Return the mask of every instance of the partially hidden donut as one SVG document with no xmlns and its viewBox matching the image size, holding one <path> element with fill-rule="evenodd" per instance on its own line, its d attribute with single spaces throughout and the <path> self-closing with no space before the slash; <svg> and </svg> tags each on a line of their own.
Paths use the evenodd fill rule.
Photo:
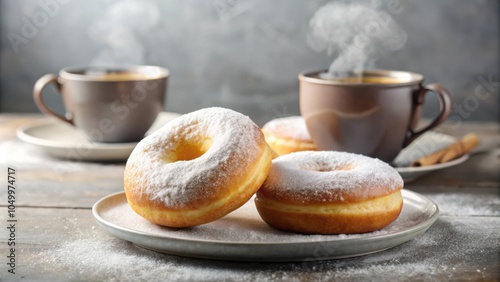
<svg viewBox="0 0 500 282">
<path fill-rule="evenodd" d="M 307 129 L 304 119 L 300 116 L 287 117 L 274 119 L 266 123 L 262 128 L 265 137 L 267 142 L 273 151 L 279 156 L 291 153 L 293 152 L 317 150 L 317 149 Z"/>
<path fill-rule="evenodd" d="M 263 220 L 270 225 L 278 229 L 308 234 L 344 234 L 363 233 L 378 230 L 390 224 L 399 216 L 403 204 L 401 190 L 404 184 L 402 179 L 398 172 L 382 161 L 361 155 L 351 153 L 328 151 L 315 151 L 313 152 L 298 152 L 278 157 L 273 160 L 271 169 L 268 177 L 256 195 L 255 202 L 258 211 Z"/>
<path fill-rule="evenodd" d="M 229 109 L 217 108 L 207 108 L 184 115 L 173 120 L 160 129 L 140 141 L 127 160 L 124 176 L 124 187 L 128 203 L 135 212 L 149 221 L 159 225 L 171 227 L 188 227 L 207 223 L 220 218 L 241 206 L 251 198 L 264 182 L 271 165 L 271 152 L 259 127 L 248 117 Z"/>
</svg>

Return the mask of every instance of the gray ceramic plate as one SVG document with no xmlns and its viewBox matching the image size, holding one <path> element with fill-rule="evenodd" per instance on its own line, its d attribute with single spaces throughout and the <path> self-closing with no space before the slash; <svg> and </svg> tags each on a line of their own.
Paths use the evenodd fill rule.
<svg viewBox="0 0 500 282">
<path fill-rule="evenodd" d="M 42 121 L 19 128 L 16 133 L 19 139 L 36 146 L 47 154 L 57 158 L 69 160 L 82 161 L 111 161 L 126 160 L 137 144 L 138 143 L 101 143 L 89 141 L 85 134 L 78 129 L 60 121 L 53 119 L 47 119 Z M 161 112 L 158 117 L 146 135 L 152 132 L 176 117 L 180 116 L 180 114 L 168 112 Z"/>
<path fill-rule="evenodd" d="M 272 261 L 276 262 L 293 261 L 309 261 L 353 257 L 378 252 L 393 247 L 410 240 L 416 236 L 425 232 L 438 218 L 439 211 L 437 205 L 426 197 L 411 191 L 403 190 L 404 203 L 402 212 L 396 221 L 382 230 L 369 233 L 352 235 L 304 235 L 279 231 L 269 226 L 262 221 L 256 210 L 253 200 L 226 216 L 214 222 L 187 229 L 178 229 L 162 227 L 151 223 L 136 214 L 128 205 L 124 192 L 109 195 L 98 201 L 93 207 L 93 214 L 100 226 L 108 232 L 117 237 L 131 242 L 142 247 L 160 252 L 182 256 L 233 261 Z"/>
<path fill-rule="evenodd" d="M 401 151 L 394 161 L 395 168 L 403 178 L 406 184 L 407 183 L 411 182 L 422 176 L 431 172 L 455 166 L 464 162 L 469 158 L 469 154 L 466 154 L 461 157 L 445 163 L 419 167 L 410 167 L 410 164 L 414 161 L 422 157 L 437 151 L 440 149 L 450 145 L 457 140 L 455 138 L 445 134 L 430 131 L 426 133 L 412 143 L 407 147 Z"/>
</svg>

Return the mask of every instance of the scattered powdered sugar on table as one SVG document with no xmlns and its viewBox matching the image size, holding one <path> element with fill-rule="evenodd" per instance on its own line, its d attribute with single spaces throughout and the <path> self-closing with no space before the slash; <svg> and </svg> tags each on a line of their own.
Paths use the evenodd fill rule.
<svg viewBox="0 0 500 282">
<path fill-rule="evenodd" d="M 306 124 L 304 120 L 301 116 L 293 116 L 287 117 L 274 119 L 268 122 L 262 127 L 262 131 L 269 134 L 284 138 L 290 138 L 296 140 L 304 141 L 308 141 L 312 142 L 312 139 L 307 129 Z"/>
<path fill-rule="evenodd" d="M 429 196 L 440 208 L 442 215 L 463 216 L 500 216 L 500 197 L 492 197 L 480 194 L 476 194 L 473 196 L 467 196 L 467 194 L 457 193 L 439 193 L 437 194 L 430 194 Z"/>
<path fill-rule="evenodd" d="M 61 277 L 61 273 L 66 273 L 65 281 L 208 281 L 224 281 L 237 278 L 243 281 L 251 279 L 247 276 L 260 277 L 251 273 L 242 273 L 235 269 L 219 267 L 223 262 L 199 260 L 167 255 L 139 248 L 128 242 L 104 233 L 101 229 L 94 226 L 90 227 L 74 219 L 68 218 L 63 219 L 59 218 L 54 220 L 63 220 L 67 223 L 65 227 L 72 231 L 64 237 L 54 238 L 53 242 L 54 246 L 44 246 L 45 250 L 35 255 L 35 264 L 28 266 L 41 272 L 37 280 L 51 281 L 53 279 L 45 279 L 39 277 Z M 22 274 L 22 265 L 19 270 Z"/>
<path fill-rule="evenodd" d="M 65 272 L 69 281 L 295 281 L 367 280 L 376 281 L 389 281 L 400 280 L 402 276 L 409 280 L 429 281 L 438 279 L 453 280 L 462 279 L 467 280 L 468 276 L 456 277 L 458 268 L 463 275 L 465 269 L 473 274 L 482 273 L 495 273 L 476 261 L 491 258 L 495 253 L 491 243 L 500 240 L 498 230 L 490 227 L 490 233 L 479 236 L 473 231 L 483 223 L 471 218 L 445 218 L 437 221 L 431 230 L 406 243 L 382 252 L 365 256 L 346 259 L 311 262 L 281 263 L 243 263 L 185 258 L 148 251 L 106 233 L 92 222 L 58 218 L 53 219 L 66 222 L 65 227 L 68 231 L 66 236 L 54 238 L 51 246 L 41 246 L 42 251 L 32 260 L 38 262 L 28 267 L 42 272 L 39 277 L 43 280 L 52 273 L 59 278 Z M 42 237 L 51 232 L 50 226 L 40 226 Z M 456 265 L 452 268 L 441 265 L 443 261 L 456 261 Z M 411 209 L 403 212 L 401 219 L 406 221 L 407 213 L 416 213 Z M 471 240 L 477 241 L 474 246 L 465 244 Z M 498 222 L 491 217 L 491 224 Z M 496 267 L 493 263 L 486 267 Z M 477 248 L 485 251 L 478 253 Z M 417 218 L 409 216 L 413 221 Z M 492 278 L 482 276 L 487 280 Z M 121 216 L 127 217 L 128 213 Z"/>
<path fill-rule="evenodd" d="M 72 277 L 67 278 L 71 280 L 114 281 L 164 281 L 167 276 L 169 281 L 221 281 L 238 276 L 235 271 L 228 269 L 214 269 L 199 267 L 193 272 L 193 261 L 180 257 L 173 257 L 137 248 L 131 248 L 130 243 L 116 239 L 104 241 L 100 238 L 85 238 L 63 243 L 59 248 L 43 254 L 41 264 L 49 265 L 65 272 L 64 268 L 72 268 L 71 273 L 78 273 Z"/>
<path fill-rule="evenodd" d="M 373 277 L 374 274 L 386 273 L 386 281 L 391 281 L 390 277 L 401 277 L 401 275 L 405 275 L 407 279 L 414 278 L 418 278 L 419 276 L 430 277 L 447 268 L 438 264 L 432 264 L 425 262 L 421 262 L 419 263 L 395 264 L 386 264 L 372 265 L 364 268 L 350 267 L 331 273 L 333 278 L 338 278 L 360 280 L 371 280 L 367 277 Z"/>
<path fill-rule="evenodd" d="M 281 264 L 235 263 L 220 261 L 193 259 L 162 254 L 146 250 L 135 246 L 128 242 L 104 233 L 100 228 L 89 228 L 76 220 L 67 219 L 67 229 L 72 231 L 68 236 L 53 241 L 56 245 L 38 253 L 37 263 L 29 267 L 41 268 L 46 275 L 53 273 L 68 273 L 67 280 L 90 281 L 216 281 L 300 281 L 295 274 L 300 273 L 305 273 L 314 279 L 337 277 L 354 277 L 367 274 L 365 268 L 349 267 L 339 270 L 331 271 L 333 263 L 338 265 L 337 261 L 329 261 L 314 263 L 285 263 Z M 373 270 L 379 269 L 381 270 L 394 268 L 398 271 L 403 271 L 395 266 L 374 266 L 367 267 Z M 412 270 L 416 270 L 414 265 L 410 265 Z M 316 273 L 319 269 L 323 273 Z M 126 217 L 126 213 L 121 216 Z M 318 269 L 313 265 L 318 265 Z"/>
</svg>

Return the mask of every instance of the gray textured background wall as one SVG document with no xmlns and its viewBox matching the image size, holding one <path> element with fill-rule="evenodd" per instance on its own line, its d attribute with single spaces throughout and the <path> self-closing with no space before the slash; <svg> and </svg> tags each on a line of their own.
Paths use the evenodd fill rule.
<svg viewBox="0 0 500 282">
<path fill-rule="evenodd" d="M 62 67 L 73 65 L 102 64 L 149 64 L 167 67 L 171 71 L 166 110 L 183 113 L 209 106 L 228 107 L 249 115 L 259 124 L 278 116 L 298 114 L 298 75 L 301 71 L 328 68 L 333 59 L 326 54 L 313 51 L 306 43 L 309 21 L 316 11 L 328 1 L 251 0 L 177 1 L 147 1 L 133 0 L 115 1 L 39 0 L 0 0 L 0 112 L 38 112 L 31 97 L 34 81 L 45 73 L 55 73 Z M 454 116 L 469 120 L 497 120 L 499 105 L 499 0 L 443 0 L 399 1 L 380 1 L 382 9 L 389 9 L 395 3 L 400 5 L 400 12 L 392 14 L 396 21 L 408 35 L 408 40 L 402 49 L 385 55 L 377 61 L 377 68 L 406 70 L 423 73 L 427 82 L 442 82 L 454 96 Z M 436 100 L 428 94 L 429 105 L 423 113 L 429 118 L 437 109 Z M 62 112 L 62 104 L 53 90 L 49 104 Z"/>
</svg>

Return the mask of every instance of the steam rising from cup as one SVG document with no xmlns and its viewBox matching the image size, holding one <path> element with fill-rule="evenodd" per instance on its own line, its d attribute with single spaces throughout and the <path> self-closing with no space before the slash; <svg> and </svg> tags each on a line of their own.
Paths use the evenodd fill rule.
<svg viewBox="0 0 500 282">
<path fill-rule="evenodd" d="M 152 29 L 159 23 L 159 10 L 155 3 L 150 1 L 130 0 L 116 2 L 107 8 L 103 17 L 89 26 L 88 33 L 90 38 L 102 44 L 103 48 L 92 61 L 90 65 L 104 65 L 108 66 L 119 65 L 127 65 L 134 64 L 139 65 L 144 63 L 145 49 L 140 36 L 152 33 Z"/>
<path fill-rule="evenodd" d="M 401 49 L 407 41 L 407 33 L 400 28 L 391 16 L 381 9 L 379 5 L 372 5 L 360 3 L 334 2 L 325 5 L 318 10 L 311 19 L 307 40 L 308 45 L 314 50 L 318 52 L 326 51 L 328 55 L 336 57 L 329 67 L 329 72 L 324 74 L 325 78 L 348 76 L 368 68 L 373 68 L 376 60 L 385 53 Z"/>
</svg>

